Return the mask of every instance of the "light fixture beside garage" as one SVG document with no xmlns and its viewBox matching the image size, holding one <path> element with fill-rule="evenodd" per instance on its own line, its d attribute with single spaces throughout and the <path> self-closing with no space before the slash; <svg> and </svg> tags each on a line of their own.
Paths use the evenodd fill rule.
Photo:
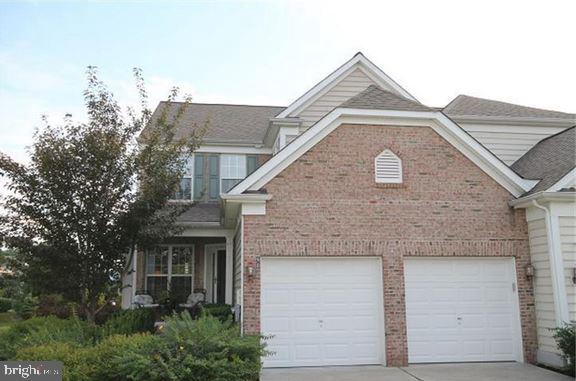
<svg viewBox="0 0 576 381">
<path fill-rule="evenodd" d="M 533 278 L 535 274 L 535 270 L 533 266 L 531 264 L 527 264 L 529 265 L 526 265 L 525 270 L 526 278 L 531 281 Z"/>
</svg>

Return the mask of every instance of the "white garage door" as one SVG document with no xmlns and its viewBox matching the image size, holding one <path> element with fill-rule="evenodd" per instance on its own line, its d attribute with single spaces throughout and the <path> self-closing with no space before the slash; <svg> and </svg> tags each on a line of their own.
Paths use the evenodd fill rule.
<svg viewBox="0 0 576 381">
<path fill-rule="evenodd" d="M 410 363 L 429 362 L 504 361 L 521 361 L 520 321 L 519 320 L 514 263 L 512 259 L 413 259 L 405 259 L 406 308 L 409 358 Z"/>
<path fill-rule="evenodd" d="M 276 353 L 264 359 L 264 367 L 273 367 L 373 364 L 383 364 L 383 308 L 381 263 L 379 259 L 368 258 L 263 258 L 261 266 L 261 330 L 264 335 L 274 335 L 268 342 L 268 349 Z"/>
</svg>

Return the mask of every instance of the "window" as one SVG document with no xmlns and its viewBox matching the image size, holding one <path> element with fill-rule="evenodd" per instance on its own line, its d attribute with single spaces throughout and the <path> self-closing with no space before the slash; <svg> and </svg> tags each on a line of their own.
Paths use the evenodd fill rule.
<svg viewBox="0 0 576 381">
<path fill-rule="evenodd" d="M 223 154 L 220 158 L 221 193 L 226 193 L 237 184 L 246 177 L 247 171 L 246 155 L 239 155 Z"/>
<path fill-rule="evenodd" d="M 400 158 L 391 151 L 387 149 L 380 154 L 375 158 L 375 181 L 378 183 L 402 183 L 402 164 Z"/>
<path fill-rule="evenodd" d="M 184 175 L 180 182 L 179 186 L 174 195 L 172 199 L 175 200 L 192 200 L 193 191 L 194 157 L 193 157 L 188 158 L 185 164 Z"/>
<path fill-rule="evenodd" d="M 175 301 L 184 302 L 193 289 L 194 250 L 192 246 L 176 245 L 172 246 L 160 246 L 153 249 L 148 252 L 146 258 L 146 290 L 156 301 L 170 289 L 170 295 Z"/>
</svg>

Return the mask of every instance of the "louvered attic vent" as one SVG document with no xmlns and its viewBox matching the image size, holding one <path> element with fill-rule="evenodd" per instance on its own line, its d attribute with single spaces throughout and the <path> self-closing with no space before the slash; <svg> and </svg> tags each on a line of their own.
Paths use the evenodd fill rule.
<svg viewBox="0 0 576 381">
<path fill-rule="evenodd" d="M 402 183 L 402 164 L 400 158 L 391 151 L 386 149 L 375 158 L 375 179 L 376 183 Z"/>
</svg>

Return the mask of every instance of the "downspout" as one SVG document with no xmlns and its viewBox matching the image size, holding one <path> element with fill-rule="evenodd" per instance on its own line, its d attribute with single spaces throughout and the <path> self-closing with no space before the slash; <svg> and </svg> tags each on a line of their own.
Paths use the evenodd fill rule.
<svg viewBox="0 0 576 381">
<path fill-rule="evenodd" d="M 565 282 L 564 275 L 564 268 L 562 256 L 558 220 L 552 213 L 549 208 L 538 203 L 537 200 L 532 200 L 532 203 L 535 207 L 544 210 L 548 244 L 548 251 L 550 263 L 550 268 L 552 280 L 552 285 L 554 300 L 556 326 L 559 327 L 570 321 L 569 316 Z"/>
</svg>

